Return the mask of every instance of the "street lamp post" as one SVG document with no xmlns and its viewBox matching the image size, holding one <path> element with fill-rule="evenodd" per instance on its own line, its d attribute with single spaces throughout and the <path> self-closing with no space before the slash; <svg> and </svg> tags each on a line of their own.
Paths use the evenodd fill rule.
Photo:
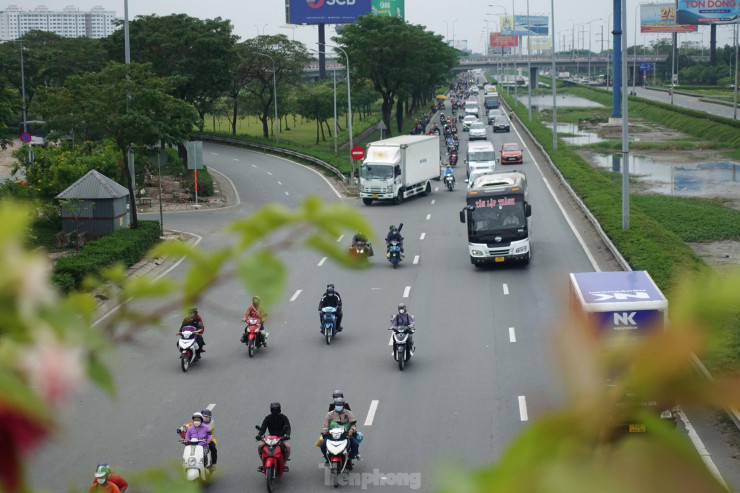
<svg viewBox="0 0 740 493">
<path fill-rule="evenodd" d="M 603 21 L 603 19 L 599 18 L 588 21 L 589 29 L 589 43 L 588 47 L 589 51 L 588 58 L 588 77 L 589 83 L 590 85 L 591 77 L 591 65 L 592 49 L 591 47 L 592 37 L 591 23 L 594 22 L 599 21 Z"/>
<path fill-rule="evenodd" d="M 528 86 L 528 119 L 530 122 L 532 118 L 531 99 L 532 82 L 531 71 L 531 52 L 530 54 L 531 45 L 530 40 L 531 38 L 529 33 L 527 36 L 527 50 Z M 530 17 L 529 4 L 529 0 L 527 0 L 527 15 L 528 31 L 532 32 L 529 28 L 531 22 Z"/>
<path fill-rule="evenodd" d="M 499 5 L 489 4 L 488 7 L 494 7 L 501 8 L 504 12 L 504 16 L 508 18 L 508 13 L 506 7 Z M 505 84 L 505 81 L 508 77 L 508 73 L 505 73 L 503 79 L 501 83 L 506 86 L 507 95 L 511 95 L 510 94 L 509 86 Z M 502 37 L 503 35 L 504 23 L 500 21 L 500 33 Z M 501 49 L 502 59 L 504 56 L 504 47 L 502 43 Z M 508 58 L 506 61 L 506 70 L 504 71 L 508 72 Z"/>
<path fill-rule="evenodd" d="M 268 57 L 272 61 L 273 67 L 273 87 L 274 97 L 275 119 L 275 131 L 276 143 L 279 143 L 279 129 L 280 123 L 278 119 L 278 103 L 277 99 L 276 78 L 276 72 L 275 61 L 273 57 L 267 54 L 259 52 L 256 52 L 257 55 Z"/>
<path fill-rule="evenodd" d="M 638 14 L 638 10 L 641 4 L 637 4 L 635 7 L 634 37 L 633 60 L 633 94 L 636 94 L 637 64 L 637 38 Z"/>
<path fill-rule="evenodd" d="M 325 45 L 337 49 L 343 53 L 347 62 L 347 85 L 348 107 L 348 121 L 350 144 L 350 150 L 353 146 L 353 126 L 351 98 L 350 68 L 350 63 L 348 55 L 345 50 L 338 46 L 322 43 Z M 350 154 L 350 185 L 354 179 L 354 161 Z"/>
<path fill-rule="evenodd" d="M 555 56 L 555 21 L 554 16 L 555 12 L 554 7 L 554 0 L 551 0 L 551 21 L 552 25 L 551 28 L 553 47 L 552 51 L 551 70 L 551 76 L 553 104 L 553 150 L 557 152 L 557 113 L 556 96 L 557 92 L 556 85 L 557 80 Z"/>
<path fill-rule="evenodd" d="M 135 216 L 136 200 L 135 193 L 136 195 L 135 172 L 134 149 L 133 143 L 129 143 L 128 159 L 128 163 L 131 185 L 134 196 L 130 197 L 131 205 L 130 203 L 131 219 L 132 223 Z M 130 43 L 129 28 L 128 5 L 128 0 L 124 0 L 124 40 L 125 62 L 126 65 L 130 65 Z M 127 99 L 131 100 L 131 95 L 127 93 Z"/>
</svg>

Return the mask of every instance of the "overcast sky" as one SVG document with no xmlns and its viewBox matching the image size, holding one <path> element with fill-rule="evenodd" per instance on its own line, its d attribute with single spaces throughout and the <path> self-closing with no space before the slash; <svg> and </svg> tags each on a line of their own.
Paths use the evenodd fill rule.
<svg viewBox="0 0 740 493">
<path fill-rule="evenodd" d="M 231 20 L 235 34 L 244 39 L 254 37 L 258 33 L 274 34 L 281 33 L 314 47 L 317 41 L 317 26 L 286 26 L 285 21 L 285 0 L 129 0 L 129 17 L 133 18 L 138 15 L 183 13 L 203 19 L 219 17 Z M 510 15 L 513 6 L 516 15 L 525 15 L 527 11 L 527 0 L 405 0 L 406 20 L 414 24 L 420 24 L 449 39 L 454 38 L 467 40 L 469 49 L 479 52 L 483 49 L 487 19 L 490 31 L 498 31 L 498 15 L 504 13 L 501 7 L 488 7 L 492 4 L 503 6 Z M 613 8 L 613 0 L 554 0 L 556 12 L 555 25 L 557 49 L 561 51 L 564 36 L 566 48 L 570 50 L 574 24 L 586 24 L 575 28 L 576 47 L 581 46 L 584 38 L 587 49 L 591 25 L 591 47 L 595 52 L 601 48 L 602 28 L 605 49 L 609 30 L 606 26 L 607 19 Z M 124 0 L 52 0 L 38 1 L 0 0 L 0 9 L 12 4 L 19 5 L 24 10 L 32 10 L 40 4 L 56 11 L 71 4 L 85 11 L 96 5 L 115 11 L 117 16 L 123 17 Z M 637 0 L 627 0 L 627 17 L 628 45 L 634 44 L 636 12 L 640 3 L 653 3 Z M 529 0 L 530 15 L 551 15 L 551 0 Z M 679 35 L 679 40 L 709 43 L 709 26 L 699 26 L 697 33 Z M 732 26 L 718 26 L 719 45 L 732 44 Z M 638 33 L 637 44 L 645 44 L 669 34 L 655 34 L 643 35 Z M 327 26 L 327 38 L 334 35 L 334 30 Z M 581 38 L 578 34 L 579 30 L 585 31 Z"/>
</svg>

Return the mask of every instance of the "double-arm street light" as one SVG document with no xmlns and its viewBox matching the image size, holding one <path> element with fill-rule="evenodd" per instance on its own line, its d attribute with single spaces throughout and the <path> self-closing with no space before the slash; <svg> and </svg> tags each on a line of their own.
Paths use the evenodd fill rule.
<svg viewBox="0 0 740 493">
<path fill-rule="evenodd" d="M 279 129 L 280 123 L 278 119 L 278 107 L 276 83 L 276 69 L 275 62 L 274 58 L 270 55 L 260 52 L 255 52 L 255 54 L 269 58 L 272 62 L 273 68 L 273 90 L 274 94 L 273 96 L 274 100 L 275 116 L 275 127 L 274 131 L 276 139 L 276 143 L 279 143 Z"/>
</svg>

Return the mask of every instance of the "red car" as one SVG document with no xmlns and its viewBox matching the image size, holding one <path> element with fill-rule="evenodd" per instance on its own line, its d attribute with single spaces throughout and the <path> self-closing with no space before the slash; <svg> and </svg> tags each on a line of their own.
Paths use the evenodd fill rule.
<svg viewBox="0 0 740 493">
<path fill-rule="evenodd" d="M 501 164 L 522 164 L 523 160 L 522 151 L 518 143 L 504 143 L 502 147 L 500 152 L 500 156 Z"/>
</svg>

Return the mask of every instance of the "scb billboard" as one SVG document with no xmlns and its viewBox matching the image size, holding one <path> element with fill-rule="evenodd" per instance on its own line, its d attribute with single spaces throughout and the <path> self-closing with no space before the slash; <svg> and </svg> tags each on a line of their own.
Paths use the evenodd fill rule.
<svg viewBox="0 0 740 493">
<path fill-rule="evenodd" d="M 286 22 L 290 24 L 344 24 L 353 22 L 360 16 L 371 13 L 371 0 L 286 0 Z"/>
</svg>

